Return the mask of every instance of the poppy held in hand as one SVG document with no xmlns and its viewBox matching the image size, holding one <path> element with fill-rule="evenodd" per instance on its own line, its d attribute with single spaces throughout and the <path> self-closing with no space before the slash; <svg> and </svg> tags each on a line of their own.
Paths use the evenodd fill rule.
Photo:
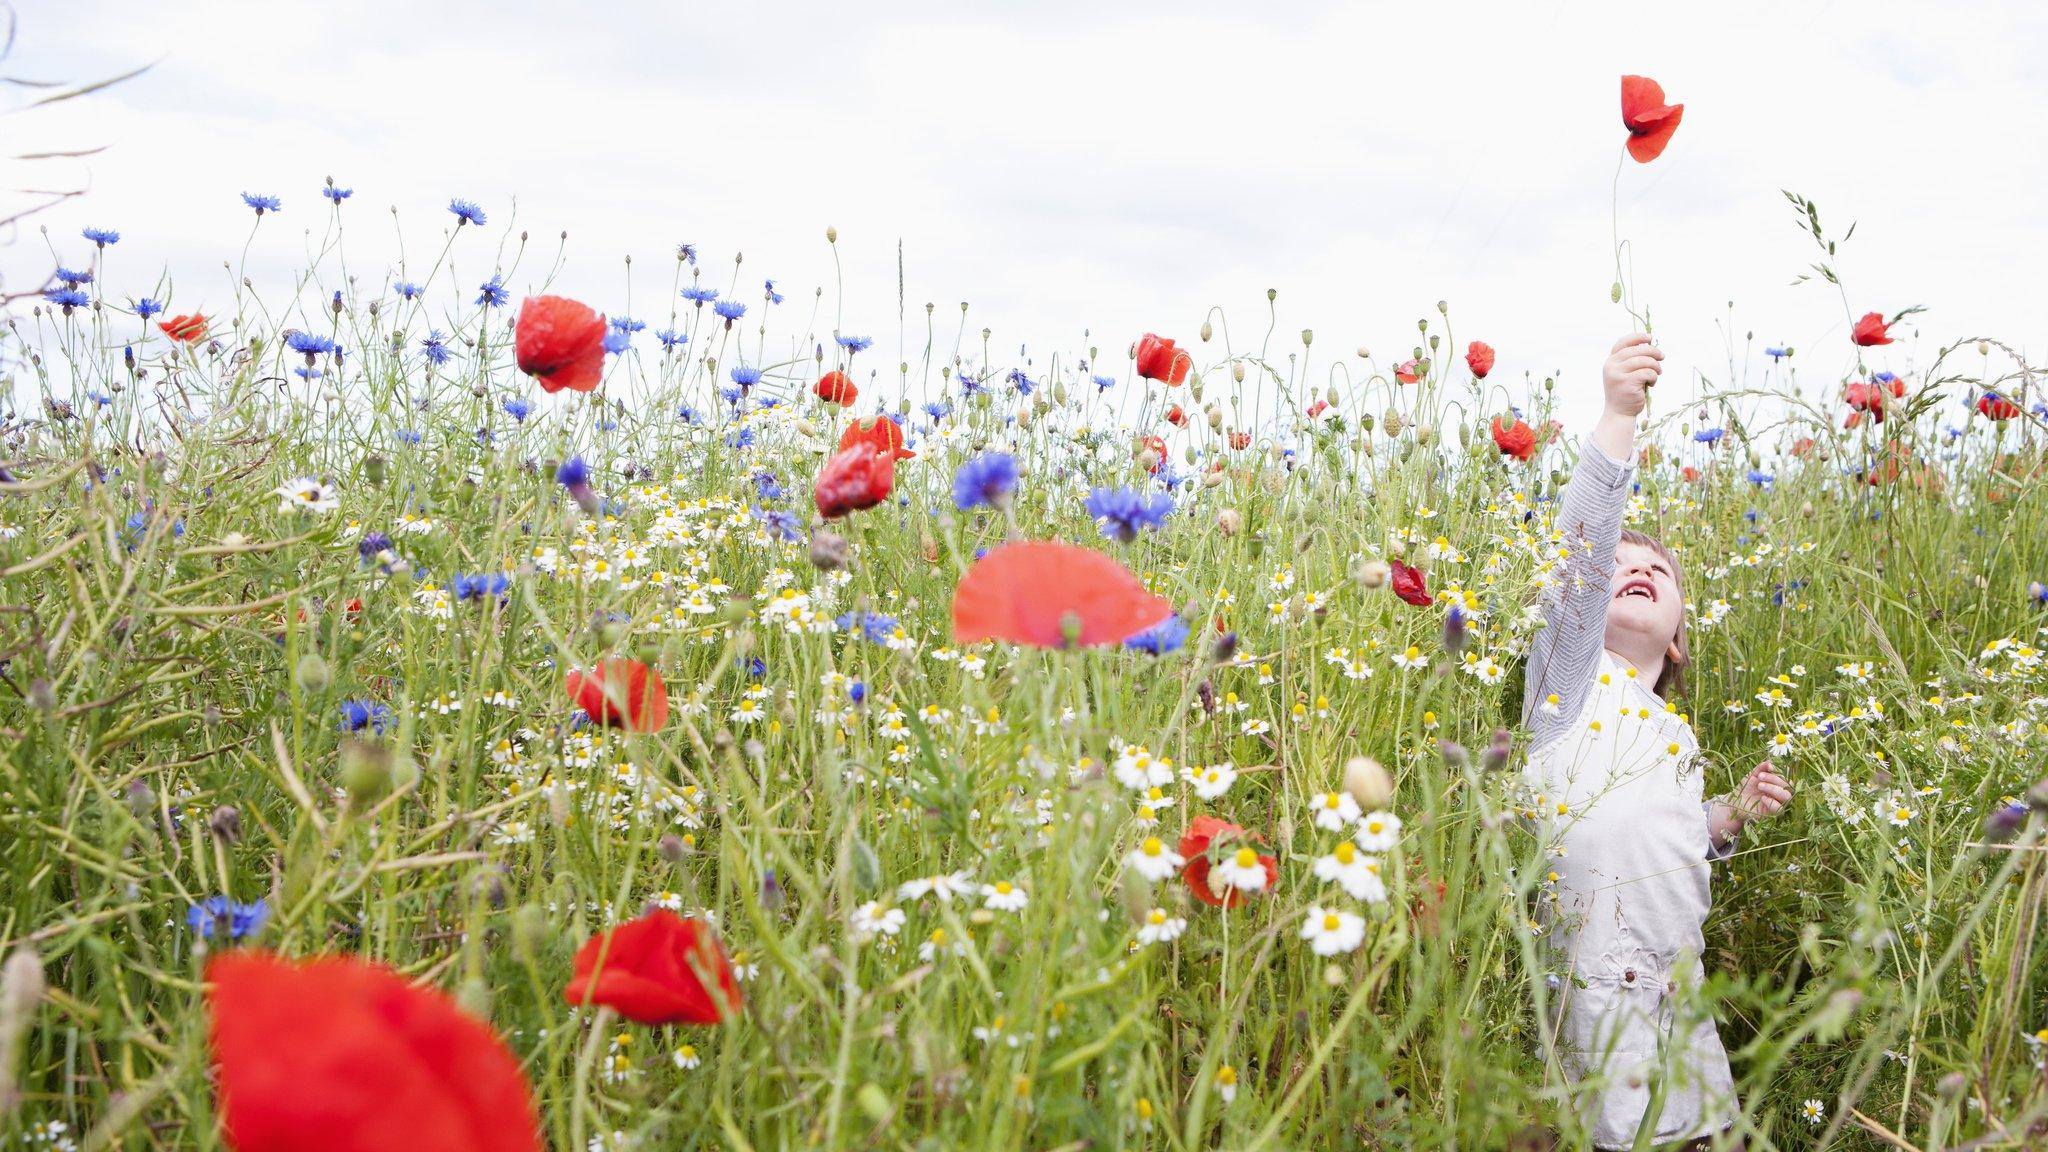
<svg viewBox="0 0 2048 1152">
<path fill-rule="evenodd" d="M 515 330 L 515 352 L 519 369 L 537 379 L 548 394 L 567 389 L 582 392 L 594 391 L 601 379 L 608 326 L 604 317 L 580 302 L 563 297 L 546 295 L 524 299 Z"/>
<path fill-rule="evenodd" d="M 842 406 L 850 406 L 855 403 L 858 395 L 857 387 L 844 371 L 834 370 L 823 375 L 814 386 L 814 392 L 821 400 Z"/>
<path fill-rule="evenodd" d="M 1256 841 L 1258 837 L 1249 834 L 1241 827 L 1214 817 L 1202 816 L 1195 819 L 1179 841 L 1177 852 L 1189 862 L 1182 873 L 1184 881 L 1198 899 L 1213 906 L 1232 908 L 1244 903 L 1243 891 L 1232 884 L 1216 884 L 1209 853 L 1211 846 L 1220 840 L 1227 845 L 1239 840 Z M 1264 890 L 1271 891 L 1278 881 L 1278 862 L 1273 856 L 1253 852 L 1254 866 L 1263 868 L 1266 878 Z"/>
<path fill-rule="evenodd" d="M 669 704 L 664 683 L 658 673 L 639 660 L 616 658 L 605 661 L 592 671 L 571 670 L 565 678 L 565 691 L 595 723 L 636 732 L 654 732 L 664 727 L 669 713 Z"/>
<path fill-rule="evenodd" d="M 1184 383 L 1192 366 L 1192 358 L 1186 351 L 1176 348 L 1174 340 L 1147 333 L 1138 341 L 1135 352 L 1136 370 L 1142 378 L 1159 380 L 1173 387 Z"/>
<path fill-rule="evenodd" d="M 1888 326 L 1880 312 L 1868 312 L 1857 320 L 1852 331 L 1852 341 L 1855 345 L 1866 347 L 1890 344 L 1894 341 L 1888 334 Z"/>
<path fill-rule="evenodd" d="M 175 315 L 159 323 L 160 329 L 173 341 L 184 343 L 193 343 L 203 338 L 206 334 L 209 321 L 201 314 Z"/>
<path fill-rule="evenodd" d="M 1630 135 L 1627 144 L 1629 155 L 1641 164 L 1658 158 L 1680 125 L 1684 104 L 1667 105 L 1660 85 L 1646 77 L 1625 75 L 1621 82 L 1622 116 Z"/>
<path fill-rule="evenodd" d="M 1173 611 L 1168 600 L 1147 590 L 1141 581 L 1113 558 L 1091 549 L 1057 542 L 1018 541 L 993 548 L 970 568 L 956 589 L 952 609 L 955 641 L 964 645 L 994 639 L 1047 648 L 1117 644 L 1162 622 Z"/>
<path fill-rule="evenodd" d="M 710 930 L 665 908 L 657 908 L 639 918 L 590 937 L 574 957 L 574 974 L 564 990 L 564 1000 L 571 1005 L 609 1007 L 628 1019 L 645 1024 L 716 1024 L 739 1015 L 743 1000 L 730 961 Z"/>
<path fill-rule="evenodd" d="M 914 459 L 917 453 L 904 448 L 905 438 L 901 426 L 887 416 L 876 416 L 870 421 L 856 420 L 849 424 L 843 433 L 837 447 L 841 452 L 858 444 L 866 444 L 874 451 L 891 453 L 896 460 Z"/>
<path fill-rule="evenodd" d="M 1425 575 L 1420 569 L 1398 560 L 1390 560 L 1391 586 L 1398 598 L 1416 607 L 1427 607 L 1434 601 L 1426 588 Z"/>
<path fill-rule="evenodd" d="M 1467 366 L 1476 378 L 1484 379 L 1495 366 L 1495 350 L 1484 342 L 1474 341 L 1469 345 L 1466 357 Z"/>
<path fill-rule="evenodd" d="M 537 1152 L 542 1146 L 534 1103 L 516 1058 L 492 1030 L 433 989 L 416 985 L 386 967 L 343 956 L 295 963 L 258 950 L 217 952 L 207 964 L 210 1048 L 216 1070 L 224 1141 L 236 1152 L 383 1152 L 400 1147 L 453 1152 Z"/>
<path fill-rule="evenodd" d="M 820 470 L 814 485 L 814 499 L 818 512 L 826 519 L 835 519 L 853 511 L 874 507 L 887 499 L 893 486 L 895 458 L 888 450 L 877 451 L 871 444 L 857 443 L 833 455 Z"/>
<path fill-rule="evenodd" d="M 1533 456 L 1537 442 L 1536 431 L 1529 425 L 1517 417 L 1508 422 L 1504 417 L 1496 417 L 1491 426 L 1492 437 L 1502 453 L 1521 461 L 1527 461 Z"/>
</svg>

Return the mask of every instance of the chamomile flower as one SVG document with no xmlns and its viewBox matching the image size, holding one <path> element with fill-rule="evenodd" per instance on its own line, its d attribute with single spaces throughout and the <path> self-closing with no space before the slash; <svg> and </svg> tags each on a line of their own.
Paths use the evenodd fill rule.
<svg viewBox="0 0 2048 1152">
<path fill-rule="evenodd" d="M 295 510 L 323 514 L 335 511 L 338 507 L 338 497 L 333 486 L 311 477 L 302 477 L 278 487 L 272 493 L 280 498 L 280 511 L 290 511 Z"/>
<path fill-rule="evenodd" d="M 1817 1126 L 1825 1120 L 1825 1107 L 1822 1100 L 1810 1098 L 1803 1101 L 1801 1108 L 1801 1117 L 1813 1126 Z"/>
<path fill-rule="evenodd" d="M 1354 951 L 1362 943 L 1365 930 L 1365 919 L 1353 913 L 1310 906 L 1300 935 L 1302 939 L 1308 941 L 1314 954 L 1327 957 Z"/>
<path fill-rule="evenodd" d="M 1347 791 L 1333 790 L 1311 799 L 1311 815 L 1317 827 L 1330 831 L 1342 831 L 1360 818 L 1361 810 L 1356 800 Z"/>
<path fill-rule="evenodd" d="M 1212 870 L 1212 876 L 1234 889 L 1249 892 L 1258 892 L 1266 889 L 1270 879 L 1264 863 L 1257 852 L 1249 847 L 1243 847 L 1223 858 Z"/>
<path fill-rule="evenodd" d="M 1184 770 L 1184 776 L 1199 798 L 1206 801 L 1213 801 L 1224 795 L 1238 778 L 1239 773 L 1232 764 L 1226 762 L 1208 766 L 1200 769 L 1190 768 Z"/>
<path fill-rule="evenodd" d="M 1178 938 L 1186 930 L 1187 922 L 1184 918 L 1171 915 L 1164 909 L 1154 908 L 1147 913 L 1137 933 L 1137 940 L 1142 946 L 1168 942 Z"/>
<path fill-rule="evenodd" d="M 1387 896 L 1379 859 L 1360 852 L 1354 841 L 1346 840 L 1338 843 L 1330 854 L 1317 858 L 1312 869 L 1318 879 L 1336 883 L 1354 898 L 1373 904 L 1384 902 Z"/>
<path fill-rule="evenodd" d="M 1165 880 L 1175 875 L 1186 862 L 1184 857 L 1167 846 L 1157 837 L 1148 837 L 1125 857 L 1127 865 L 1146 879 L 1155 882 Z"/>
<path fill-rule="evenodd" d="M 1023 910 L 1028 903 L 1028 894 L 1021 888 L 1008 881 L 999 881 L 994 884 L 984 884 L 981 889 L 985 907 L 993 911 L 1016 912 Z"/>
<path fill-rule="evenodd" d="M 1397 845 L 1401 828 L 1401 820 L 1391 813 L 1382 810 L 1367 814 L 1359 820 L 1354 838 L 1359 848 L 1367 853 L 1382 854 L 1392 851 Z"/>
<path fill-rule="evenodd" d="M 1427 667 L 1428 661 L 1419 646 L 1411 645 L 1404 650 L 1393 654 L 1391 659 L 1395 666 L 1404 670 L 1419 670 Z"/>
<path fill-rule="evenodd" d="M 869 901 L 855 910 L 849 918 L 852 937 L 855 943 L 863 943 L 881 936 L 893 937 L 899 933 L 906 921 L 906 914 L 899 908 L 885 908 L 877 901 Z"/>
</svg>

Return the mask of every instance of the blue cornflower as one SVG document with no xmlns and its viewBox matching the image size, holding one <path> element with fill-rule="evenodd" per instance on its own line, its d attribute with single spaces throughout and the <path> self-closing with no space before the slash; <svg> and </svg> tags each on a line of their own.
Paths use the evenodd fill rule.
<svg viewBox="0 0 2048 1152">
<path fill-rule="evenodd" d="M 956 507 L 964 511 L 983 504 L 999 507 L 1018 482 L 1019 470 L 1016 459 L 1009 454 L 997 452 L 977 456 L 964 461 L 956 471 L 953 488 Z"/>
<path fill-rule="evenodd" d="M 744 395 L 743 391 L 734 385 L 720 388 L 720 395 L 729 404 L 736 405 L 740 403 Z"/>
<path fill-rule="evenodd" d="M 687 404 L 678 406 L 677 413 L 678 419 L 688 425 L 697 425 L 700 421 L 700 415 L 693 407 Z"/>
<path fill-rule="evenodd" d="M 1721 440 L 1725 434 L 1725 429 L 1718 427 L 1700 429 L 1693 434 L 1694 441 L 1707 444 L 1714 444 Z"/>
<path fill-rule="evenodd" d="M 958 378 L 962 388 L 963 397 L 972 397 L 983 390 L 981 380 L 963 368 L 960 372 Z"/>
<path fill-rule="evenodd" d="M 1766 488 L 1770 487 L 1774 481 L 1774 475 L 1752 468 L 1747 474 L 1748 480 L 1755 485 Z"/>
<path fill-rule="evenodd" d="M 135 357 L 132 345 L 124 344 L 123 349 L 123 359 L 125 367 L 132 373 L 135 369 Z"/>
<path fill-rule="evenodd" d="M 268 915 L 267 903 L 262 899 L 246 904 L 234 902 L 221 895 L 190 905 L 187 917 L 188 925 L 193 933 L 203 939 L 211 939 L 217 930 L 228 939 L 237 940 L 253 935 L 260 930 Z"/>
<path fill-rule="evenodd" d="M 63 282 L 68 286 L 73 287 L 91 283 L 93 279 L 93 273 L 89 271 L 77 271 L 58 267 L 55 271 L 55 278 Z"/>
<path fill-rule="evenodd" d="M 107 246 L 118 243 L 121 238 L 121 234 L 115 230 L 87 227 L 82 230 L 82 236 L 93 243 L 99 248 L 103 249 Z"/>
<path fill-rule="evenodd" d="M 848 682 L 847 691 L 850 701 L 857 706 L 864 702 L 867 690 L 863 681 L 856 680 Z"/>
<path fill-rule="evenodd" d="M 679 333 L 672 329 L 664 329 L 656 332 L 656 337 L 666 351 L 672 351 L 686 344 L 689 338 L 687 333 Z"/>
<path fill-rule="evenodd" d="M 1889 384 L 1897 379 L 1896 375 L 1889 371 L 1880 371 L 1872 374 L 1871 379 L 1874 383 L 1883 384 Z"/>
<path fill-rule="evenodd" d="M 464 224 L 485 225 L 487 216 L 480 207 L 472 202 L 456 198 L 449 201 L 448 210 L 458 218 L 458 228 Z"/>
<path fill-rule="evenodd" d="M 750 388 L 760 381 L 762 373 L 758 367 L 745 365 L 737 365 L 731 369 L 730 375 L 732 380 L 742 388 Z"/>
<path fill-rule="evenodd" d="M 1760 512 L 1755 509 L 1749 509 L 1744 514 L 1744 519 L 1753 524 L 1758 522 L 1760 518 Z"/>
<path fill-rule="evenodd" d="M 281 199 L 275 196 L 265 195 L 258 195 L 245 192 L 240 195 L 244 203 L 255 211 L 259 219 L 266 211 L 271 212 L 281 211 Z"/>
<path fill-rule="evenodd" d="M 75 288 L 52 288 L 44 292 L 44 297 L 47 302 L 62 309 L 65 315 L 69 315 L 74 308 L 88 307 L 92 301 L 87 294 Z"/>
<path fill-rule="evenodd" d="M 786 297 L 776 291 L 774 280 L 769 279 L 765 281 L 765 293 L 769 304 L 781 304 Z"/>
<path fill-rule="evenodd" d="M 691 243 L 679 243 L 677 251 L 679 260 L 686 262 L 694 266 L 697 261 L 697 248 Z"/>
<path fill-rule="evenodd" d="M 468 575 L 459 572 L 451 575 L 450 586 L 458 602 L 502 596 L 509 587 L 509 579 L 504 573 Z"/>
<path fill-rule="evenodd" d="M 835 339 L 839 346 L 850 353 L 857 353 L 865 350 L 872 346 L 872 338 L 857 336 L 836 335 Z"/>
<path fill-rule="evenodd" d="M 374 733 L 381 734 L 391 727 L 393 722 L 392 713 L 386 705 L 370 701 L 349 699 L 341 702 L 341 731 L 354 732 L 368 728 Z"/>
<path fill-rule="evenodd" d="M 423 441 L 423 433 L 415 429 L 401 429 L 395 433 L 395 439 L 410 446 L 419 446 Z M 313 375 L 309 378 L 316 378 L 320 375 L 317 370 L 311 370 Z M 310 370 L 300 369 L 299 372 L 303 373 Z"/>
<path fill-rule="evenodd" d="M 565 487 L 573 489 L 579 486 L 587 486 L 591 477 L 587 465 L 580 456 L 572 456 L 558 466 L 555 476 L 556 480 Z"/>
<path fill-rule="evenodd" d="M 394 285 L 394 290 L 405 300 L 410 301 L 420 296 L 424 290 L 422 286 L 408 281 L 401 281 Z"/>
<path fill-rule="evenodd" d="M 942 401 L 932 401 L 923 404 L 923 411 L 934 421 L 942 420 L 951 414 L 951 408 L 949 403 Z"/>
<path fill-rule="evenodd" d="M 732 323 L 743 317 L 746 311 L 746 305 L 731 300 L 722 300 L 714 304 L 714 312 L 726 321 L 728 326 Z"/>
<path fill-rule="evenodd" d="M 146 297 L 133 302 L 132 309 L 139 318 L 146 321 L 153 316 L 162 312 L 165 308 L 162 303 L 151 298 Z"/>
<path fill-rule="evenodd" d="M 322 189 L 321 194 L 338 206 L 344 200 L 353 195 L 353 188 L 341 188 L 330 183 Z"/>
<path fill-rule="evenodd" d="M 438 367 L 447 363 L 454 356 L 445 343 L 447 337 L 437 329 L 433 329 L 421 342 L 422 353 L 431 364 Z"/>
<path fill-rule="evenodd" d="M 842 632 L 859 631 L 867 641 L 878 645 L 885 645 L 899 627 L 898 621 L 890 616 L 873 613 L 862 612 L 842 614 L 836 618 L 835 625 Z"/>
<path fill-rule="evenodd" d="M 755 474 L 752 478 L 760 498 L 766 501 L 780 500 L 785 496 L 785 492 L 774 472 L 762 471 Z"/>
<path fill-rule="evenodd" d="M 694 285 L 681 291 L 681 296 L 700 307 L 706 303 L 715 302 L 720 294 L 716 289 L 705 288 Z"/>
<path fill-rule="evenodd" d="M 323 372 L 316 368 L 308 366 L 300 366 L 293 369 L 294 374 L 303 380 L 309 382 L 320 379 L 324 376 Z"/>
<path fill-rule="evenodd" d="M 503 287 L 502 274 L 495 274 L 492 278 L 481 286 L 480 294 L 475 303 L 492 307 L 503 307 L 509 300 L 509 296 Z"/>
<path fill-rule="evenodd" d="M 737 434 L 728 440 L 728 446 L 737 449 L 744 449 L 753 446 L 755 442 L 755 435 L 752 427 L 742 427 Z"/>
<path fill-rule="evenodd" d="M 376 531 L 370 531 L 365 534 L 358 543 L 358 551 L 363 560 L 369 561 L 393 549 L 393 542 L 387 534 Z"/>
<path fill-rule="evenodd" d="M 605 352 L 614 355 L 622 354 L 630 348 L 630 334 L 616 329 L 608 330 L 602 341 L 602 346 Z"/>
<path fill-rule="evenodd" d="M 1125 647 L 1150 653 L 1154 655 L 1162 655 L 1181 649 L 1189 633 L 1188 624 L 1177 614 L 1170 614 L 1158 624 L 1124 640 Z"/>
<path fill-rule="evenodd" d="M 1020 395 L 1027 396 L 1031 395 L 1035 387 L 1034 383 L 1021 368 L 1010 371 L 1007 379 L 1013 384 Z"/>
<path fill-rule="evenodd" d="M 2048 585 L 2040 581 L 2032 581 L 2028 588 L 2029 596 L 2034 599 L 2037 603 L 2048 604 Z"/>
<path fill-rule="evenodd" d="M 1173 509 L 1172 497 L 1163 494 L 1150 496 L 1131 488 L 1095 488 L 1084 503 L 1091 516 L 1097 520 L 1104 536 L 1127 544 L 1135 539 L 1142 528 L 1159 528 Z"/>
<path fill-rule="evenodd" d="M 1791 349 L 1780 347 L 1767 347 L 1764 351 L 1766 355 L 1775 361 L 1779 361 L 1791 355 Z"/>
<path fill-rule="evenodd" d="M 612 329 L 630 334 L 638 333 L 646 328 L 646 323 L 626 316 L 615 316 L 609 319 L 609 325 Z"/>
<path fill-rule="evenodd" d="M 305 356 L 310 366 L 319 355 L 335 351 L 336 346 L 331 338 L 313 333 L 294 330 L 286 338 L 286 343 L 292 350 Z"/>
<path fill-rule="evenodd" d="M 1115 386 L 1116 382 L 1114 377 L 1102 375 L 1096 375 L 1092 377 L 1093 383 L 1097 386 L 1099 391 L 1105 391 L 1110 388 Z"/>
<path fill-rule="evenodd" d="M 793 512 L 781 509 L 754 508 L 754 513 L 771 532 L 775 537 L 785 542 L 793 542 L 803 538 L 800 520 Z"/>
<path fill-rule="evenodd" d="M 532 410 L 531 402 L 524 398 L 515 397 L 505 401 L 502 406 L 504 411 L 517 421 L 522 423 L 530 414 Z"/>
</svg>

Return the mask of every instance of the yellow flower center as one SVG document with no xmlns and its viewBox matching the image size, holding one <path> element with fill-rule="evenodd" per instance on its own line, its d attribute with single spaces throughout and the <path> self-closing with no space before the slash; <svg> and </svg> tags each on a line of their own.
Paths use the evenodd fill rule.
<svg viewBox="0 0 2048 1152">
<path fill-rule="evenodd" d="M 1161 855 L 1163 848 L 1162 842 L 1156 837 L 1150 837 L 1143 842 L 1142 850 L 1145 855 L 1155 857 Z"/>
<path fill-rule="evenodd" d="M 1242 869 L 1249 869 L 1255 867 L 1258 863 L 1257 853 L 1252 848 L 1240 848 L 1235 856 L 1235 864 Z"/>
<path fill-rule="evenodd" d="M 1345 841 L 1338 844 L 1334 852 L 1334 856 L 1341 865 L 1349 865 L 1356 859 L 1357 849 L 1354 843 L 1349 841 Z"/>
</svg>

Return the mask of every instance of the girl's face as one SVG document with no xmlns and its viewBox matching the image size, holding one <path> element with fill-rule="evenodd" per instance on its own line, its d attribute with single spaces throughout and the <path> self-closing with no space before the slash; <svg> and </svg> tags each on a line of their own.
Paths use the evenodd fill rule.
<svg viewBox="0 0 2048 1152">
<path fill-rule="evenodd" d="M 1633 647 L 1661 653 L 1674 641 L 1683 622 L 1683 606 L 1675 571 L 1670 562 L 1654 549 L 1627 541 L 1619 543 L 1611 586 L 1612 599 L 1608 609 L 1607 628 L 1611 638 L 1617 631 L 1627 636 Z"/>
</svg>

